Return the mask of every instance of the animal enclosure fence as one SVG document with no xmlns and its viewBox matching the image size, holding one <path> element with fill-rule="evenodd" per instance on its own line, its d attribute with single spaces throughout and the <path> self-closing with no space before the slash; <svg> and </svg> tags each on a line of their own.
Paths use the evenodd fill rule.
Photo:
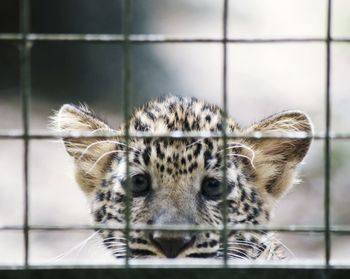
<svg viewBox="0 0 350 279">
<path fill-rule="evenodd" d="M 332 0 L 327 0 L 326 33 L 326 38 L 309 38 L 233 39 L 228 37 L 228 10 L 229 0 L 223 0 L 222 21 L 222 34 L 221 38 L 189 37 L 183 37 L 163 35 L 131 34 L 131 0 L 124 0 L 123 21 L 123 34 L 39 34 L 31 33 L 30 26 L 30 0 L 20 0 L 20 33 L 6 33 L 0 34 L 0 42 L 14 42 L 20 48 L 20 84 L 22 100 L 22 119 L 23 127 L 21 131 L 10 130 L 1 132 L 0 139 L 21 140 L 24 145 L 23 161 L 24 199 L 23 226 L 8 226 L 0 224 L 0 231 L 23 231 L 24 239 L 24 256 L 23 265 L 17 266 L 0 266 L 0 277 L 22 278 L 31 276 L 37 278 L 40 274 L 49 275 L 54 278 L 60 278 L 64 276 L 77 277 L 89 275 L 94 277 L 118 275 L 123 276 L 127 275 L 140 277 L 150 275 L 157 277 L 164 276 L 175 278 L 182 276 L 188 278 L 198 277 L 205 272 L 207 277 L 226 278 L 234 271 L 237 278 L 263 278 L 275 275 L 287 278 L 298 276 L 306 277 L 333 276 L 349 276 L 348 269 L 350 265 L 335 266 L 331 261 L 331 234 L 350 234 L 350 226 L 333 226 L 330 222 L 330 194 L 331 182 L 330 175 L 331 141 L 336 140 L 350 140 L 350 134 L 331 133 L 331 48 L 334 43 L 350 43 L 350 38 L 334 39 L 331 34 L 332 14 Z M 48 42 L 59 42 L 68 44 L 73 42 L 111 44 L 119 44 L 123 45 L 124 71 L 124 114 L 125 120 L 130 113 L 131 103 L 131 70 L 130 61 L 132 44 L 161 43 L 182 43 L 221 44 L 223 64 L 222 73 L 222 96 L 223 110 L 227 113 L 227 98 L 228 94 L 227 85 L 228 78 L 227 71 L 227 50 L 229 44 L 263 44 L 268 43 L 279 44 L 296 43 L 305 44 L 315 42 L 324 43 L 326 47 L 325 56 L 325 73 L 326 79 L 325 90 L 325 132 L 312 134 L 298 133 L 283 134 L 279 133 L 271 134 L 253 133 L 248 136 L 256 140 L 273 138 L 286 139 L 303 139 L 310 138 L 324 141 L 324 226 L 296 226 L 230 225 L 225 222 L 222 227 L 186 226 L 158 226 L 150 225 L 138 226 L 130 224 L 130 210 L 126 210 L 126 226 L 120 226 L 106 227 L 101 225 L 89 226 L 39 226 L 31 225 L 29 221 L 29 195 L 30 191 L 29 178 L 29 144 L 31 140 L 55 139 L 68 136 L 73 138 L 92 137 L 112 137 L 117 134 L 91 134 L 87 133 L 61 134 L 46 133 L 42 134 L 31 134 L 29 125 L 31 93 L 31 50 L 35 43 L 43 41 Z M 228 260 L 227 249 L 225 248 L 223 260 L 221 264 L 206 265 L 188 266 L 184 263 L 177 266 L 169 263 L 164 265 L 172 269 L 164 269 L 157 264 L 148 264 L 132 263 L 127 255 L 124 265 L 120 268 L 113 266 L 37 266 L 30 264 L 29 252 L 30 248 L 29 231 L 40 231 L 87 230 L 105 228 L 119 230 L 124 229 L 128 240 L 130 230 L 160 230 L 195 231 L 222 230 L 224 246 L 227 247 L 227 231 L 255 231 L 260 230 L 297 233 L 302 232 L 324 234 L 324 262 L 320 264 L 309 265 L 305 263 L 296 265 L 286 263 L 280 264 L 231 264 Z M 131 134 L 127 131 L 124 135 L 127 145 L 131 137 L 187 138 L 204 138 L 209 137 L 222 138 L 225 146 L 230 138 L 242 138 L 241 134 L 236 133 L 228 134 L 223 128 L 223 133 L 205 133 L 201 132 L 175 133 L 154 135 L 143 132 Z M 225 161 L 224 160 L 223 176 L 226 189 Z M 223 213 L 227 215 L 227 204 Z M 126 208 L 131 208 L 128 202 Z M 226 119 L 223 124 L 225 128 Z"/>
</svg>

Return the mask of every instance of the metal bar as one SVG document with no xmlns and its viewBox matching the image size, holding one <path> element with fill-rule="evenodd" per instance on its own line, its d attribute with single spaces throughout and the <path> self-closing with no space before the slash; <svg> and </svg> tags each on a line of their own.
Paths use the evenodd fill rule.
<svg viewBox="0 0 350 279">
<path fill-rule="evenodd" d="M 19 278 L 32 279 L 42 278 L 59 279 L 63 278 L 67 279 L 74 278 L 130 278 L 153 278 L 157 279 L 160 278 L 175 279 L 180 278 L 185 279 L 194 278 L 219 279 L 229 278 L 244 279 L 248 278 L 253 279 L 259 279 L 282 278 L 288 279 L 301 278 L 315 279 L 324 278 L 349 278 L 350 274 L 349 266 L 336 266 L 338 267 L 327 271 L 317 263 L 307 267 L 302 263 L 297 265 L 287 264 L 268 264 L 266 267 L 261 264 L 246 265 L 242 264 L 238 264 L 232 261 L 232 265 L 225 269 L 221 268 L 217 265 L 210 263 L 205 266 L 199 264 L 187 267 L 179 266 L 172 264 L 162 265 L 156 262 L 150 269 L 141 264 L 135 264 L 132 269 L 126 270 L 117 265 L 101 266 L 95 266 L 89 267 L 80 265 L 70 266 L 37 266 L 33 267 L 29 270 L 24 270 L 19 266 L 14 266 L 4 267 L 0 269 L 0 278 Z"/>
<path fill-rule="evenodd" d="M 27 36 L 30 30 L 30 11 L 30 0 L 21 0 L 20 5 L 20 27 L 22 35 L 20 49 L 20 81 L 21 103 L 23 130 L 23 142 L 24 146 L 23 161 L 24 189 L 23 227 L 24 239 L 24 265 L 27 269 L 29 265 L 29 140 L 29 122 L 31 86 L 31 43 L 28 39 Z"/>
<path fill-rule="evenodd" d="M 81 42 L 104 43 L 124 43 L 126 39 L 123 34 L 43 34 L 29 33 L 27 37 L 28 41 L 36 42 Z M 223 43 L 223 38 L 211 37 L 185 36 L 177 36 L 161 34 L 131 34 L 129 37 L 129 43 Z M 308 37 L 304 38 L 227 38 L 226 43 L 233 43 L 252 44 L 261 43 L 323 43 L 328 41 L 328 38 L 314 37 Z M 23 39 L 23 35 L 19 33 L 0 33 L 0 41 L 7 42 L 21 42 Z M 341 43 L 350 43 L 350 38 L 344 37 L 332 38 L 331 37 L 330 42 Z"/>
<path fill-rule="evenodd" d="M 6 140 L 10 139 L 17 140 L 21 140 L 27 138 L 33 140 L 45 140 L 67 138 L 65 137 L 74 138 L 86 138 L 105 139 L 118 137 L 121 138 L 125 138 L 126 136 L 125 132 L 112 131 L 104 133 L 81 132 L 65 133 L 46 133 L 48 132 L 39 133 L 39 132 L 26 135 L 21 131 L 13 130 L 14 131 L 2 132 L 0 130 L 0 140 Z M 238 139 L 247 138 L 259 140 L 260 139 L 303 139 L 324 140 L 328 138 L 331 140 L 350 140 L 350 134 L 346 133 L 331 133 L 330 131 L 328 136 L 324 133 L 313 133 L 313 134 L 301 132 L 296 132 L 284 133 L 280 132 L 276 133 L 265 133 L 259 132 L 245 133 L 236 132 L 232 133 L 226 133 L 227 139 Z M 129 133 L 129 138 L 157 138 L 166 139 L 171 138 L 175 139 L 198 138 L 222 138 L 224 133 L 216 132 L 178 132 L 163 133 L 153 133 L 145 132 Z"/>
<path fill-rule="evenodd" d="M 332 4 L 332 0 L 328 0 L 327 5 L 327 31 L 326 54 L 326 96 L 325 100 L 326 120 L 325 146 L 324 144 L 325 152 L 324 150 L 325 164 L 324 166 L 325 170 L 325 184 L 324 207 L 324 221 L 325 231 L 324 235 L 325 239 L 325 263 L 328 268 L 330 266 L 331 248 L 330 218 L 330 193 L 331 159 L 331 144 L 329 135 L 331 127 L 331 94 L 330 90 L 331 74 L 331 45 L 330 41 L 331 37 L 331 24 Z"/>
<path fill-rule="evenodd" d="M 199 260 L 194 259 L 190 260 L 175 258 L 177 259 L 154 259 L 150 260 L 140 259 L 142 260 L 133 259 L 130 264 L 133 268 L 130 270 L 125 270 L 120 260 L 116 260 L 116 264 L 98 264 L 94 263 L 90 264 L 76 264 L 72 265 L 62 264 L 49 264 L 51 265 L 39 264 L 31 265 L 30 270 L 33 271 L 46 271 L 55 273 L 66 269 L 73 270 L 85 269 L 91 271 L 99 271 L 107 269 L 113 271 L 120 275 L 124 272 L 128 272 L 132 270 L 142 269 L 146 271 L 152 270 L 160 273 L 164 270 L 172 269 L 175 274 L 179 270 L 193 270 L 193 272 L 198 272 L 198 274 L 205 274 L 211 270 L 228 270 L 226 269 L 222 269 L 222 262 L 220 263 L 214 259 L 209 260 L 203 259 Z M 234 259 L 236 260 L 230 260 L 228 267 L 235 275 L 239 275 L 239 269 L 260 270 L 274 269 L 275 272 L 287 270 L 290 272 L 298 269 L 306 271 L 316 269 L 323 271 L 328 271 L 325 267 L 323 262 L 317 261 L 293 260 L 286 262 L 266 261 L 260 260 L 253 263 Z M 22 271 L 24 270 L 23 266 L 17 265 L 0 265 L 0 272 L 9 271 Z M 337 262 L 332 266 L 332 270 L 346 270 L 350 272 L 349 260 L 344 263 Z M 155 278 L 162 278 L 159 273 Z M 114 278 L 107 276 L 100 276 L 99 278 L 103 277 L 110 278 Z M 149 278 L 144 275 L 139 278 Z M 272 276 L 271 278 L 281 278 L 277 276 Z M 16 278 L 11 276 L 3 278 Z M 251 278 L 253 277 L 246 276 L 243 278 Z M 290 275 L 295 276 L 293 272 Z M 47 277 L 38 277 L 42 279 Z M 190 277 L 194 279 L 199 277 Z M 259 276 L 258 272 L 255 276 Z"/>
<path fill-rule="evenodd" d="M 130 114 L 131 96 L 131 45 L 129 36 L 131 31 L 131 0 L 123 0 L 123 30 L 124 36 L 123 43 L 123 64 L 124 76 L 123 80 L 124 92 L 124 120 L 127 124 L 127 119 L 128 119 Z M 130 226 L 131 206 L 131 202 L 130 175 L 129 148 L 126 148 L 126 172 L 127 176 L 126 183 L 126 205 L 125 214 L 126 224 L 125 228 L 126 248 L 125 267 L 128 268 L 129 266 L 130 250 L 129 243 L 130 245 Z M 130 141 L 129 132 L 129 128 L 128 124 L 125 131 L 126 146 L 128 146 Z"/>
<path fill-rule="evenodd" d="M 228 14 L 228 0 L 223 0 L 222 30 L 223 42 L 222 48 L 223 53 L 223 57 L 222 82 L 222 89 L 223 113 L 223 121 L 222 125 L 223 141 L 223 166 L 222 170 L 223 174 L 223 181 L 222 181 L 224 189 L 223 212 L 223 223 L 222 238 L 222 242 L 224 246 L 223 252 L 223 261 L 224 267 L 227 267 L 228 255 L 228 237 L 227 222 L 228 210 L 227 197 L 228 193 L 227 184 L 227 131 L 227 48 Z"/>
<path fill-rule="evenodd" d="M 324 233 L 327 227 L 323 226 L 312 226 L 290 225 L 252 225 L 248 224 L 236 225 L 227 224 L 227 231 L 247 231 L 251 232 L 258 231 L 269 231 L 285 233 Z M 134 225 L 130 224 L 129 229 L 133 230 L 156 231 L 154 230 L 165 231 L 188 231 L 192 232 L 201 231 L 221 231 L 225 228 L 222 226 L 196 225 L 148 225 L 144 224 Z M 29 225 L 28 228 L 31 231 L 66 231 L 73 230 L 77 231 L 96 230 L 125 230 L 125 225 L 109 225 L 97 224 L 95 225 Z M 350 234 L 350 226 L 346 225 L 340 225 L 334 226 L 335 225 L 329 227 L 330 232 L 336 234 L 342 234 L 346 235 Z M 24 230 L 24 225 L 0 225 L 0 231 L 15 231 Z"/>
</svg>

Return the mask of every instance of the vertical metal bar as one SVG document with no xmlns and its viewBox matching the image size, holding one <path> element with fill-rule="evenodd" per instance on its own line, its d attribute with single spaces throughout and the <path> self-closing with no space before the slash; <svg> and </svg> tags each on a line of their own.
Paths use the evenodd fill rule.
<svg viewBox="0 0 350 279">
<path fill-rule="evenodd" d="M 129 36 L 131 29 L 131 0 L 124 0 L 123 13 L 123 32 L 124 36 L 123 53 L 123 71 L 124 75 L 123 79 L 124 100 L 124 120 L 127 124 L 125 128 L 126 139 L 126 158 L 127 162 L 126 167 L 127 180 L 126 195 L 126 203 L 125 216 L 126 224 L 125 228 L 126 248 L 126 252 L 125 267 L 128 268 L 129 266 L 130 251 L 129 247 L 130 233 L 130 221 L 131 197 L 129 173 L 129 147 L 128 149 L 129 141 L 129 125 L 127 120 L 129 116 L 130 112 L 131 98 L 131 44 Z"/>
<path fill-rule="evenodd" d="M 223 213 L 223 226 L 222 239 L 224 247 L 223 252 L 223 261 L 224 267 L 227 267 L 227 261 L 228 257 L 227 250 L 228 243 L 227 220 L 228 211 L 227 198 L 228 191 L 227 182 L 227 137 L 226 133 L 227 123 L 227 46 L 228 14 L 228 0 L 224 0 L 223 5 L 223 20 L 222 24 L 223 30 L 223 79 L 223 92 L 222 90 L 223 96 L 223 148 L 224 152 L 223 153 L 223 182 L 224 190 Z"/>
<path fill-rule="evenodd" d="M 22 41 L 20 47 L 20 87 L 21 97 L 22 117 L 24 140 L 23 139 L 24 147 L 23 161 L 24 181 L 24 210 L 23 214 L 24 236 L 24 264 L 25 268 L 29 268 L 29 159 L 29 117 L 30 109 L 29 105 L 31 93 L 31 42 L 29 41 L 27 36 L 30 28 L 30 16 L 29 12 L 30 8 L 30 0 L 21 0 L 20 5 L 20 29 L 22 36 Z"/>
<path fill-rule="evenodd" d="M 331 78 L 331 30 L 332 0 L 328 0 L 327 13 L 327 20 L 326 55 L 326 99 L 325 107 L 326 113 L 326 127 L 325 150 L 325 167 L 325 192 L 324 201 L 325 211 L 324 215 L 325 229 L 325 262 L 327 268 L 330 264 L 331 248 L 330 218 L 330 187 L 331 165 L 331 144 L 330 139 L 331 117 L 331 94 L 330 90 Z"/>
</svg>

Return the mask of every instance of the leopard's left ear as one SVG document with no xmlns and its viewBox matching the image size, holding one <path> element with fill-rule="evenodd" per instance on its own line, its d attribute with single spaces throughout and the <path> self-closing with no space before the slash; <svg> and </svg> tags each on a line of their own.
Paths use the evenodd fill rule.
<svg viewBox="0 0 350 279">
<path fill-rule="evenodd" d="M 296 169 L 298 165 L 304 158 L 309 148 L 311 142 L 311 138 L 303 139 L 278 138 L 274 139 L 247 139 L 247 142 L 251 147 L 255 153 L 254 163 L 256 174 L 256 183 L 258 187 L 270 194 L 275 198 L 278 198 L 286 192 L 293 184 L 296 180 Z M 305 113 L 298 111 L 286 111 L 281 113 L 273 115 L 252 126 L 245 131 L 248 132 L 262 132 L 266 133 L 275 132 L 287 133 L 298 132 L 312 133 L 313 129 L 310 119 Z"/>
</svg>

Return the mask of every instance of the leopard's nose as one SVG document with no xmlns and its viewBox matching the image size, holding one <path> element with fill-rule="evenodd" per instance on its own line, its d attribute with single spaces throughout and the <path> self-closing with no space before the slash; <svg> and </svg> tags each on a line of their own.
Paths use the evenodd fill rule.
<svg viewBox="0 0 350 279">
<path fill-rule="evenodd" d="M 167 238 L 162 236 L 154 236 L 151 234 L 150 238 L 153 243 L 162 251 L 167 258 L 175 258 L 183 251 L 189 247 L 193 244 L 195 240 L 194 236 L 187 235 L 183 236 L 179 236 L 171 238 Z"/>
</svg>

